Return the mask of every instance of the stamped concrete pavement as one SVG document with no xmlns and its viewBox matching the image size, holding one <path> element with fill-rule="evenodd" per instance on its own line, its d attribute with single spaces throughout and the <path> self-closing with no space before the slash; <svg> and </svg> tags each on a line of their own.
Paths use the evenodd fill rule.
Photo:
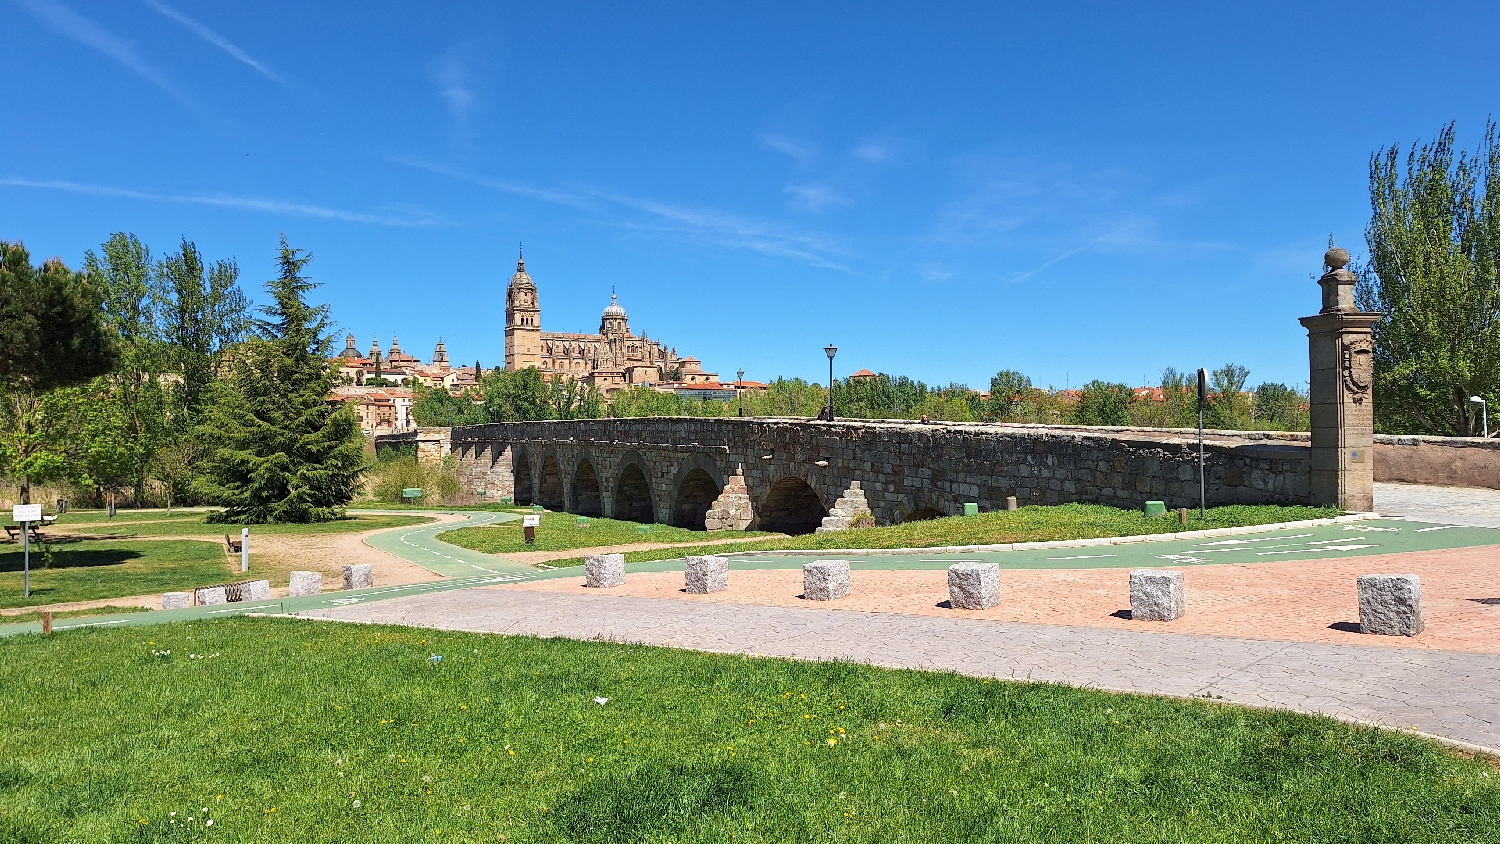
<svg viewBox="0 0 1500 844">
<path fill-rule="evenodd" d="M 301 616 L 468 631 L 616 641 L 708 651 L 819 660 L 847 660 L 889 667 L 950 671 L 979 676 L 1051 682 L 1125 692 L 1218 698 L 1247 705 L 1280 708 L 1416 732 L 1500 756 L 1500 655 L 1305 643 L 859 612 L 598 595 L 569 595 L 481 589 L 394 599 L 374 604 L 308 611 Z"/>
<path fill-rule="evenodd" d="M 1482 527 L 1500 528 L 1500 490 L 1390 483 L 1376 483 L 1375 488 L 1375 507 L 1382 515 L 1413 520 Z"/>
</svg>

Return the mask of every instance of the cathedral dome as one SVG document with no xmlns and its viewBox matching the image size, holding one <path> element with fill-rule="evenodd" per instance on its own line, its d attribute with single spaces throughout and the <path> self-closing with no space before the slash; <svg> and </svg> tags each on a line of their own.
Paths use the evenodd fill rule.
<svg viewBox="0 0 1500 844">
<path fill-rule="evenodd" d="M 602 315 L 606 318 L 614 317 L 623 318 L 627 316 L 625 310 L 618 304 L 616 295 L 612 294 L 612 301 L 604 310 Z"/>
</svg>

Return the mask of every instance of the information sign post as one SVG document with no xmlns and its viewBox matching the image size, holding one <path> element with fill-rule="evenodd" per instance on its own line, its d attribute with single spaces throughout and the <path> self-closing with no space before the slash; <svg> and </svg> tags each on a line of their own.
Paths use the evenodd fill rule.
<svg viewBox="0 0 1500 844">
<path fill-rule="evenodd" d="M 250 532 L 248 527 L 242 528 L 241 541 L 241 572 L 248 572 L 249 566 L 249 546 Z"/>
<path fill-rule="evenodd" d="M 29 547 L 30 523 L 41 521 L 41 505 L 37 504 L 14 505 L 12 519 L 20 524 L 23 541 L 23 591 L 24 597 L 29 599 Z"/>
<path fill-rule="evenodd" d="M 536 529 L 540 522 L 541 515 L 523 515 L 523 528 L 525 544 L 530 545 L 535 545 L 535 539 Z"/>
</svg>

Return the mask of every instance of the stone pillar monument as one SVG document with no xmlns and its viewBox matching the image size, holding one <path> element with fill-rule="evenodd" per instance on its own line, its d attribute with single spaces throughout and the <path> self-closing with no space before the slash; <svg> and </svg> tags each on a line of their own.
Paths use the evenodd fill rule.
<svg viewBox="0 0 1500 844">
<path fill-rule="evenodd" d="M 1311 495 L 1313 505 L 1338 507 L 1349 512 L 1373 511 L 1373 327 L 1382 314 L 1359 311 L 1354 300 L 1355 274 L 1345 268 L 1351 257 L 1346 249 L 1333 247 L 1324 256 L 1329 270 L 1318 280 L 1322 288 L 1322 309 L 1318 314 L 1299 320 L 1309 331 L 1311 430 Z"/>
</svg>

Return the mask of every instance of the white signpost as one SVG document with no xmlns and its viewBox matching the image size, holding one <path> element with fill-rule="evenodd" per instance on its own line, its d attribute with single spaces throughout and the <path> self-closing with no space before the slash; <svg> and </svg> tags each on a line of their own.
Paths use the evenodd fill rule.
<svg viewBox="0 0 1500 844">
<path fill-rule="evenodd" d="M 23 541 L 23 587 L 24 597 L 29 598 L 29 530 L 31 522 L 41 521 L 42 517 L 41 505 L 37 504 L 13 505 L 13 520 L 20 523 Z"/>
<path fill-rule="evenodd" d="M 536 530 L 540 523 L 541 517 L 539 514 L 523 515 L 523 531 L 525 543 L 532 546 L 535 542 L 535 536 Z"/>
<path fill-rule="evenodd" d="M 248 572 L 249 568 L 249 544 L 250 532 L 248 527 L 242 528 L 241 543 L 241 572 Z"/>
</svg>

